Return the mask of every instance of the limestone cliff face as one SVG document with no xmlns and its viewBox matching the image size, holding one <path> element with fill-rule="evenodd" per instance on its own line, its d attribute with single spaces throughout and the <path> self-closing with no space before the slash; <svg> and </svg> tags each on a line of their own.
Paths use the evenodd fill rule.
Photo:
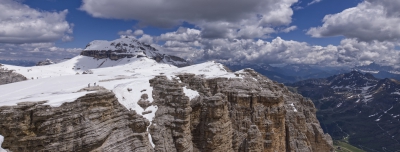
<svg viewBox="0 0 400 152">
<path fill-rule="evenodd" d="M 148 138 L 148 133 L 145 131 L 150 122 L 141 116 L 129 111 L 119 103 L 112 92 L 106 91 L 98 91 L 100 92 L 87 94 L 73 102 L 65 103 L 59 107 L 51 107 L 47 105 L 43 105 L 44 102 L 32 103 L 21 103 L 16 106 L 0 107 L 0 134 L 4 136 L 5 140 L 2 147 L 15 152 L 36 151 L 77 151 L 114 151 L 118 152 L 125 151 L 152 151 Z"/>
<path fill-rule="evenodd" d="M 224 78 L 219 78 L 207 79 L 202 76 L 191 74 L 184 74 L 178 75 L 179 79 L 171 80 L 164 76 L 158 76 L 151 80 L 151 83 L 154 88 L 153 92 L 154 104 L 159 107 L 151 127 L 150 132 L 152 135 L 156 151 L 229 151 L 252 152 L 283 152 L 287 151 L 316 152 L 328 152 L 333 151 L 332 142 L 330 136 L 323 133 L 318 121 L 315 116 L 316 109 L 310 100 L 306 100 L 300 95 L 291 93 L 288 89 L 281 84 L 274 82 L 250 69 L 247 69 L 240 73 L 241 79 L 236 78 L 232 79 Z M 182 91 L 183 86 L 199 92 L 199 96 L 189 101 Z"/>
<path fill-rule="evenodd" d="M 113 93 L 102 89 L 95 93 L 88 94 L 73 102 L 65 103 L 59 107 L 50 107 L 42 102 L 32 103 L 21 103 L 16 106 L 0 107 L 0 134 L 6 137 L 2 147 L 14 151 L 119 151 L 194 152 L 315 152 L 333 152 L 332 142 L 329 135 L 324 134 L 315 115 L 316 110 L 312 102 L 297 94 L 292 93 L 281 84 L 274 82 L 250 69 L 235 73 L 241 78 L 206 78 L 202 75 L 188 74 L 178 74 L 175 78 L 159 75 L 149 81 L 153 89 L 152 93 L 153 103 L 145 102 L 147 95 L 141 95 L 140 106 L 147 107 L 151 104 L 157 107 L 154 119 L 150 122 L 142 116 L 128 110 L 120 104 Z M 199 95 L 191 99 L 185 93 L 183 87 L 197 91 Z M 155 148 L 149 143 L 149 132 Z M 87 88 L 80 91 L 88 91 Z"/>
<path fill-rule="evenodd" d="M 17 73 L 12 70 L 10 70 L 3 68 L 1 64 L 0 65 L 0 85 L 5 84 L 17 82 L 27 80 L 27 78 L 22 75 Z"/>
</svg>

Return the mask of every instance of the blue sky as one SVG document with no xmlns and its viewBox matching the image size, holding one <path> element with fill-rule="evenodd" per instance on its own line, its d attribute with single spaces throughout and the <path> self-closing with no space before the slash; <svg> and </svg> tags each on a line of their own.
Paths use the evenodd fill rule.
<svg viewBox="0 0 400 152">
<path fill-rule="evenodd" d="M 350 66 L 363 65 L 375 62 L 379 64 L 396 66 L 399 61 L 399 44 L 400 32 L 399 28 L 400 16 L 396 6 L 400 6 L 400 2 L 393 0 L 260 0 L 245 1 L 233 0 L 226 4 L 227 0 L 194 0 L 190 2 L 181 0 L 171 1 L 163 0 L 157 1 L 121 0 L 0 0 L 3 13 L 0 17 L 0 25 L 4 27 L 4 32 L 0 31 L 0 59 L 38 60 L 49 57 L 54 59 L 78 55 L 80 50 L 93 40 L 113 40 L 118 38 L 122 35 L 127 35 L 148 43 L 165 52 L 198 62 L 209 60 L 217 60 L 221 62 L 240 63 L 259 63 L 274 64 L 278 63 L 297 64 L 308 64 L 330 66 Z M 9 8 L 22 11 L 13 11 Z"/>
<path fill-rule="evenodd" d="M 57 41 L 57 46 L 62 47 L 83 47 L 91 41 L 99 39 L 111 40 L 119 38 L 118 31 L 123 31 L 129 29 L 133 29 L 138 22 L 135 20 L 102 19 L 93 17 L 86 12 L 79 9 L 82 4 L 82 0 L 71 0 L 67 1 L 59 0 L 25 0 L 23 3 L 35 9 L 47 11 L 61 11 L 66 9 L 68 10 L 68 14 L 66 18 L 67 21 L 74 24 L 74 35 L 73 33 L 74 40 L 70 42 Z M 313 38 L 305 34 L 305 31 L 311 27 L 319 26 L 322 20 L 325 15 L 338 13 L 345 9 L 356 6 L 361 0 L 326 0 L 307 6 L 312 0 L 305 0 L 294 5 L 304 7 L 304 9 L 294 10 L 293 20 L 292 24 L 297 26 L 298 29 L 289 33 L 280 33 L 271 35 L 271 37 L 279 36 L 285 39 L 289 40 L 304 41 L 309 43 L 318 45 L 339 44 L 341 37 L 327 38 L 319 39 L 321 38 Z M 148 26 L 141 29 L 146 33 L 150 35 L 159 35 L 168 32 L 175 31 L 179 26 L 172 28 L 159 28 L 152 26 Z M 193 27 L 193 25 L 185 25 L 188 26 Z"/>
</svg>

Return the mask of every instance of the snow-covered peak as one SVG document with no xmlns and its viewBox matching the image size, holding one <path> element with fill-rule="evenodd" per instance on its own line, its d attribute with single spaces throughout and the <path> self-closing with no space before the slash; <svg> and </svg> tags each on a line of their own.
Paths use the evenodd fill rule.
<svg viewBox="0 0 400 152">
<path fill-rule="evenodd" d="M 81 53 L 81 55 L 92 57 L 99 59 L 108 58 L 112 60 L 119 60 L 125 58 L 140 58 L 145 57 L 158 61 L 156 62 L 171 64 L 179 67 L 188 66 L 189 64 L 187 61 L 179 57 L 162 53 L 158 50 L 148 44 L 141 42 L 134 38 L 126 37 L 127 38 L 122 38 L 111 41 L 100 40 L 96 40 L 89 43 L 86 47 Z"/>
<path fill-rule="evenodd" d="M 35 65 L 38 66 L 42 66 L 54 64 L 55 63 L 51 60 L 49 59 L 45 59 L 47 60 L 40 61 Z"/>
</svg>

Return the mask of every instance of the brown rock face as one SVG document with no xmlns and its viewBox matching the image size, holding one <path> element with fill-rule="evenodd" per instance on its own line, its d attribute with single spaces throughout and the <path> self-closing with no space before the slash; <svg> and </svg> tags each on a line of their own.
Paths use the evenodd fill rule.
<svg viewBox="0 0 400 152">
<path fill-rule="evenodd" d="M 4 149 L 8 149 L 15 152 L 34 151 L 125 151 L 152 151 L 148 138 L 148 133 L 145 131 L 150 122 L 134 112 L 130 112 L 118 102 L 113 93 L 108 91 L 99 91 L 101 92 L 88 94 L 80 98 L 73 102 L 65 103 L 59 107 L 51 107 L 47 105 L 43 105 L 44 102 L 34 103 L 21 103 L 16 106 L 4 107 L 0 107 L 0 134 L 4 136 L 5 140 L 2 146 Z"/>
<path fill-rule="evenodd" d="M 293 151 L 312 152 L 328 152 L 333 151 L 332 141 L 329 135 L 323 133 L 318 121 L 315 116 L 316 109 L 310 100 L 306 100 L 300 95 L 291 93 L 288 89 L 281 84 L 274 82 L 249 69 L 239 74 L 242 78 L 218 78 L 208 79 L 192 74 L 183 74 L 178 76 L 181 81 L 177 80 L 169 80 L 164 76 L 158 76 L 149 81 L 153 87 L 153 93 L 154 103 L 159 107 L 150 129 L 155 145 L 155 151 L 230 151 L 253 152 L 289 152 Z M 185 86 L 199 92 L 200 96 L 193 99 L 189 102 L 189 99 L 184 95 L 182 87 Z"/>
<path fill-rule="evenodd" d="M 190 106 L 189 98 L 184 95 L 183 91 L 178 82 L 170 81 L 164 76 L 158 76 L 150 80 L 150 83 L 153 88 L 153 98 L 156 99 L 152 102 L 159 108 L 155 114 L 156 119 L 154 119 L 150 128 L 149 129 L 152 134 L 153 143 L 155 144 L 155 151 L 170 152 L 180 151 L 184 152 L 188 152 L 193 151 L 193 147 L 192 138 L 190 131 L 190 114 L 192 110 Z"/>
</svg>

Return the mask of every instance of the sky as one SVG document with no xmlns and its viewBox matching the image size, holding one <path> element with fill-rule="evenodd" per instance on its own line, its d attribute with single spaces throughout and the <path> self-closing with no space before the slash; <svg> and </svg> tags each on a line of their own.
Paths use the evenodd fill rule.
<svg viewBox="0 0 400 152">
<path fill-rule="evenodd" d="M 69 58 L 78 55 L 87 44 L 94 40 L 113 40 L 125 36 L 133 37 L 143 42 L 148 43 L 167 54 L 176 55 L 189 60 L 195 63 L 213 60 L 224 63 L 235 64 L 304 64 L 335 67 L 367 65 L 373 62 L 383 65 L 388 65 L 396 67 L 400 65 L 400 1 L 396 0 L 245 0 L 97 0 L 0 0 L 0 60 L 31 60 L 36 61 L 48 58 L 55 59 Z"/>
</svg>

